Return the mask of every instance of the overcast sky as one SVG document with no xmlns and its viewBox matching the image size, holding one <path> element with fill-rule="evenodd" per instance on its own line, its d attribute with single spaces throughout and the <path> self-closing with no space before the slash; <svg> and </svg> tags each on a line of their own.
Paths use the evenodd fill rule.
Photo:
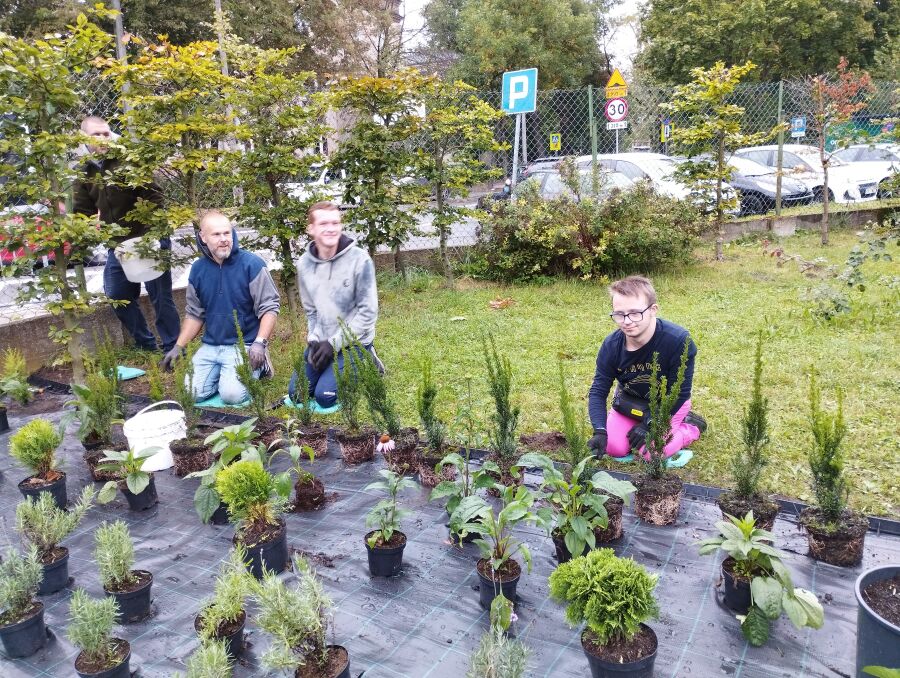
<svg viewBox="0 0 900 678">
<path fill-rule="evenodd" d="M 612 57 L 614 66 L 618 67 L 627 73 L 630 68 L 633 59 L 637 52 L 637 37 L 633 21 L 616 29 L 610 43 L 609 51 Z M 421 9 L 427 4 L 428 0 L 405 0 L 406 24 L 407 29 L 414 30 L 422 27 Z M 615 19 L 637 15 L 643 0 L 623 0 L 610 12 L 610 18 Z"/>
</svg>

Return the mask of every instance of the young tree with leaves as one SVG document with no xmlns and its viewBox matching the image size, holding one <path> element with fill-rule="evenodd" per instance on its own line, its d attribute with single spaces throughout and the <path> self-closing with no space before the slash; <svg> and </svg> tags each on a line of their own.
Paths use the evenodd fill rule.
<svg viewBox="0 0 900 678">
<path fill-rule="evenodd" d="M 677 150 L 688 157 L 688 161 L 679 166 L 677 173 L 694 191 L 704 196 L 708 194 L 711 184 L 715 185 L 716 260 L 723 260 L 724 228 L 724 210 L 737 206 L 737 198 L 726 198 L 723 189 L 732 172 L 728 162 L 731 152 L 741 147 L 757 145 L 774 136 L 779 131 L 777 126 L 768 131 L 755 134 L 746 134 L 741 130 L 745 109 L 731 102 L 731 96 L 742 78 L 755 69 L 755 65 L 748 61 L 743 64 L 726 67 L 723 62 L 718 62 L 710 69 L 696 68 L 691 71 L 692 81 L 675 89 L 672 102 L 662 106 L 667 113 L 681 115 L 685 121 L 674 128 L 671 140 Z"/>
<path fill-rule="evenodd" d="M 51 326 L 51 338 L 65 346 L 72 362 L 74 381 L 83 383 L 85 372 L 81 320 L 103 296 L 88 291 L 81 261 L 94 248 L 125 231 L 117 226 L 98 227 L 94 218 L 65 211 L 65 206 L 72 184 L 84 178 L 83 167 L 71 167 L 67 160 L 86 139 L 73 121 L 79 114 L 80 100 L 76 85 L 77 77 L 110 49 L 112 38 L 82 13 L 66 33 L 30 41 L 0 33 L 0 166 L 6 180 L 0 184 L 0 204 L 22 203 L 32 206 L 5 218 L 3 225 L 9 234 L 5 245 L 12 251 L 24 246 L 26 265 L 33 266 L 47 255 L 53 264 L 39 270 L 35 279 L 23 287 L 20 297 L 22 301 L 40 299 L 61 325 Z M 109 13 L 100 9 L 93 16 L 102 17 Z"/>
</svg>

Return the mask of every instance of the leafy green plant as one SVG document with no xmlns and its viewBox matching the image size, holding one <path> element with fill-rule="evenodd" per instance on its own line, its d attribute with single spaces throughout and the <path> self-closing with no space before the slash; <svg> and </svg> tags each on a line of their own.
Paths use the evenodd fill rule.
<svg viewBox="0 0 900 678">
<path fill-rule="evenodd" d="M 436 414 L 436 402 L 438 390 L 433 378 L 431 357 L 425 357 L 422 362 L 422 377 L 418 388 L 416 401 L 418 414 L 424 429 L 430 450 L 435 454 L 441 454 L 445 445 L 447 429 L 446 425 Z"/>
<path fill-rule="evenodd" d="M 653 479 L 659 479 L 667 474 L 665 447 L 671 437 L 671 424 L 673 409 L 679 397 L 686 370 L 690 343 L 687 337 L 681 356 L 679 367 L 674 383 L 669 385 L 665 376 L 660 377 L 659 354 L 654 351 L 651 365 L 649 403 L 650 420 L 646 423 L 648 431 L 645 443 L 645 456 L 641 456 L 647 476 Z"/>
<path fill-rule="evenodd" d="M 900 669 L 870 665 L 863 667 L 862 671 L 867 674 L 874 676 L 877 678 L 900 678 Z"/>
<path fill-rule="evenodd" d="M 231 678 L 233 670 L 233 662 L 228 653 L 225 639 L 218 640 L 204 639 L 188 659 L 186 678 Z"/>
<path fill-rule="evenodd" d="M 742 421 L 742 435 L 744 447 L 731 458 L 731 469 L 735 484 L 735 496 L 749 500 L 757 494 L 762 472 L 768 461 L 763 451 L 768 442 L 768 399 L 762 395 L 762 369 L 763 365 L 762 354 L 764 334 L 761 330 L 758 334 L 754 360 L 754 373 L 751 400 L 745 411 Z"/>
<path fill-rule="evenodd" d="M 500 570 L 508 560 L 520 553 L 530 573 L 532 560 L 529 548 L 513 536 L 513 528 L 520 523 L 533 523 L 544 529 L 549 529 L 550 508 L 533 509 L 536 499 L 536 494 L 524 486 L 508 487 L 495 482 L 494 487 L 500 492 L 501 506 L 498 512 L 479 495 L 472 495 L 462 499 L 451 516 L 450 523 L 451 530 L 458 534 L 475 533 L 482 536 L 473 542 L 478 546 L 482 558 L 486 559 L 494 571 Z M 491 462 L 485 462 L 486 469 L 499 473 L 499 468 Z M 517 467 L 512 467 L 512 473 L 518 473 Z"/>
<path fill-rule="evenodd" d="M 626 501 L 636 488 L 630 482 L 617 480 L 605 472 L 597 472 L 590 480 L 581 480 L 585 475 L 584 470 L 594 457 L 587 455 L 571 470 L 571 480 L 566 480 L 566 475 L 556 468 L 552 460 L 544 454 L 529 453 L 520 458 L 519 463 L 524 467 L 537 467 L 543 471 L 541 488 L 553 511 L 554 522 L 552 533 L 563 538 L 567 549 L 573 557 L 581 556 L 585 549 L 591 550 L 596 547 L 595 528 L 605 529 L 608 524 L 608 516 L 605 504 L 611 494 Z M 609 495 L 595 492 L 609 492 Z"/>
<path fill-rule="evenodd" d="M 18 621 L 28 612 L 31 607 L 43 577 L 43 570 L 36 547 L 32 544 L 23 555 L 9 547 L 0 563 L 0 625 L 6 625 Z"/>
<path fill-rule="evenodd" d="M 59 508 L 49 492 L 41 492 L 37 498 L 28 497 L 16 507 L 16 528 L 22 535 L 25 540 L 36 547 L 41 561 L 45 563 L 52 562 L 52 555 L 58 544 L 76 528 L 91 507 L 95 492 L 90 485 L 83 488 L 78 501 L 66 510 Z"/>
<path fill-rule="evenodd" d="M 821 404 L 821 391 L 814 371 L 810 377 L 809 395 L 810 413 L 810 423 L 813 436 L 813 444 L 808 453 L 808 458 L 813 480 L 813 487 L 818 507 L 826 524 L 836 524 L 847 507 L 849 489 L 844 473 L 844 457 L 841 444 L 847 430 L 843 417 L 843 390 L 837 389 L 837 408 L 834 414 L 825 411 Z"/>
<path fill-rule="evenodd" d="M 160 447 L 154 446 L 137 451 L 132 448 L 123 451 L 113 450 L 106 450 L 97 470 L 114 472 L 117 476 L 123 478 L 127 488 L 133 494 L 139 494 L 147 488 L 150 482 L 151 474 L 142 468 L 146 460 L 160 451 Z M 98 494 L 98 501 L 104 504 L 108 503 L 114 499 L 119 486 L 119 481 L 113 480 L 105 483 Z"/>
<path fill-rule="evenodd" d="M 208 522 L 221 502 L 221 497 L 216 488 L 216 479 L 219 472 L 234 461 L 237 457 L 254 450 L 252 441 L 256 435 L 255 428 L 256 418 L 251 418 L 238 425 L 231 425 L 218 430 L 205 439 L 204 444 L 210 446 L 214 460 L 207 469 L 188 474 L 185 478 L 200 478 L 200 483 L 195 492 L 193 502 L 198 515 L 204 523 Z"/>
<path fill-rule="evenodd" d="M 287 483 L 292 472 L 297 475 L 297 482 L 307 482 L 315 476 L 312 473 L 303 468 L 300 462 L 303 457 L 307 457 L 310 463 L 314 463 L 315 453 L 311 446 L 305 445 L 290 444 L 285 447 L 282 440 L 277 440 L 272 443 L 273 446 L 280 446 L 268 458 L 267 466 L 271 465 L 275 457 L 279 454 L 283 454 L 290 459 L 290 468 L 283 473 L 287 474 Z"/>
<path fill-rule="evenodd" d="M 566 604 L 566 620 L 574 626 L 584 623 L 600 645 L 606 645 L 612 641 L 621 642 L 630 640 L 639 630 L 640 624 L 658 616 L 658 605 L 653 593 L 658 581 L 658 576 L 649 574 L 645 568 L 631 559 L 618 558 L 612 549 L 600 548 L 559 565 L 549 578 L 550 595 L 554 600 Z"/>
<path fill-rule="evenodd" d="M 514 616 L 512 603 L 500 593 L 492 601 L 490 615 L 490 629 L 482 636 L 479 646 L 471 657 L 467 678 L 521 678 L 524 674 L 527 664 L 528 651 L 521 642 L 508 636 L 506 632 Z"/>
<path fill-rule="evenodd" d="M 44 480 L 53 480 L 59 476 L 56 470 L 55 450 L 62 443 L 62 436 L 50 422 L 44 419 L 36 418 L 24 425 L 9 438 L 9 453 L 36 476 Z"/>
<path fill-rule="evenodd" d="M 27 382 L 28 373 L 25 358 L 21 351 L 14 347 L 8 347 L 3 353 L 3 365 L 0 371 L 0 398 L 9 397 L 23 406 L 29 403 L 33 395 L 33 390 Z"/>
<path fill-rule="evenodd" d="M 97 565 L 101 582 L 106 591 L 119 591 L 134 583 L 136 579 L 132 571 L 135 560 L 134 548 L 127 524 L 121 520 L 113 523 L 102 522 L 94 532 L 95 545 L 94 554 L 94 559 Z"/>
<path fill-rule="evenodd" d="M 326 639 L 331 602 L 307 561 L 300 556 L 294 555 L 294 571 L 300 579 L 297 586 L 291 589 L 273 573 L 267 571 L 261 581 L 253 582 L 252 596 L 258 608 L 256 623 L 264 631 L 272 636 L 272 642 L 262 657 L 263 664 L 270 670 L 295 669 L 311 662 L 321 667 L 327 662 L 328 653 Z"/>
<path fill-rule="evenodd" d="M 269 396 L 272 386 L 271 379 L 257 378 L 253 375 L 254 370 L 250 363 L 248 352 L 238 318 L 237 311 L 233 310 L 233 316 L 237 337 L 235 349 L 238 355 L 238 361 L 235 367 L 238 379 L 247 391 L 250 400 L 250 404 L 258 420 L 262 421 L 266 416 Z"/>
<path fill-rule="evenodd" d="M 494 425 L 489 434 L 492 449 L 498 461 L 508 463 L 514 460 L 517 452 L 516 429 L 520 412 L 520 408 L 511 404 L 512 378 L 511 364 L 507 356 L 499 355 L 493 335 L 489 334 L 483 341 L 483 349 L 488 376 L 489 387 L 495 408 L 492 420 Z"/>
<path fill-rule="evenodd" d="M 219 629 L 238 620 L 245 611 L 245 603 L 250 590 L 251 578 L 245 566 L 246 551 L 242 544 L 236 544 L 228 559 L 221 564 L 219 575 L 214 584 L 214 596 L 209 603 L 201 608 L 200 616 L 201 624 L 201 636 L 204 641 L 217 637 Z"/>
<path fill-rule="evenodd" d="M 383 469 L 378 472 L 382 479 L 371 483 L 365 487 L 363 491 L 378 490 L 387 494 L 387 498 L 381 500 L 371 509 L 366 518 L 366 526 L 376 528 L 367 539 L 370 548 L 387 544 L 395 532 L 399 532 L 402 519 L 409 514 L 407 510 L 400 508 L 397 503 L 397 498 L 400 492 L 404 489 L 416 487 L 416 483 L 410 479 L 399 475 L 388 469 Z"/>
<path fill-rule="evenodd" d="M 260 460 L 247 460 L 237 461 L 219 471 L 216 476 L 215 488 L 228 508 L 229 518 L 237 524 L 239 534 L 245 533 L 253 528 L 263 529 L 267 526 L 277 524 L 277 518 L 284 511 L 290 489 L 289 482 L 286 488 L 276 483 L 276 479 L 265 468 Z"/>
<path fill-rule="evenodd" d="M 462 500 L 467 497 L 472 496 L 478 489 L 486 489 L 494 486 L 495 480 L 489 472 L 491 467 L 490 463 L 486 463 L 487 469 L 483 466 L 473 469 L 469 462 L 469 448 L 465 448 L 466 456 L 464 457 L 458 453 L 450 453 L 444 456 L 436 467 L 436 471 L 446 465 L 450 465 L 457 469 L 457 479 L 441 481 L 431 492 L 430 501 L 447 498 L 446 506 L 447 513 L 452 515 Z"/>
<path fill-rule="evenodd" d="M 74 591 L 70 601 L 69 620 L 67 635 L 72 644 L 80 650 L 85 660 L 103 669 L 110 668 L 117 664 L 116 650 L 117 646 L 111 635 L 118 611 L 118 604 L 114 598 L 107 596 L 93 600 L 83 589 L 79 588 Z"/>
<path fill-rule="evenodd" d="M 66 406 L 74 406 L 74 410 L 63 417 L 60 426 L 63 430 L 71 420 L 77 420 L 79 425 L 78 434 L 82 442 L 90 439 L 107 444 L 112 441 L 112 426 L 122 421 L 124 399 L 119 392 L 118 379 L 97 371 L 88 371 L 84 384 L 73 383 L 71 387 L 74 398 L 66 403 Z"/>
<path fill-rule="evenodd" d="M 794 587 L 789 572 L 782 562 L 786 554 L 766 543 L 774 540 L 770 532 L 755 527 L 755 520 L 751 510 L 742 520 L 729 515 L 727 521 L 716 521 L 716 527 L 720 532 L 719 536 L 703 540 L 699 543 L 701 556 L 715 553 L 720 548 L 735 560 L 734 572 L 745 580 L 750 579 L 752 603 L 747 615 L 737 615 L 743 634 L 753 647 L 764 645 L 769 638 L 771 622 L 778 619 L 784 611 L 796 628 L 801 629 L 806 626 L 817 629 L 824 624 L 824 610 L 814 594 L 804 589 Z"/>
</svg>

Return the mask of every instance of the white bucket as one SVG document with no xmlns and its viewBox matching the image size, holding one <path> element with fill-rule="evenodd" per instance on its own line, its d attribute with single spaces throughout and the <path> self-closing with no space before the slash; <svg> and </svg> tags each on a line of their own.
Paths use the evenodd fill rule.
<svg viewBox="0 0 900 678">
<path fill-rule="evenodd" d="M 154 280 L 162 276 L 165 271 L 157 267 L 160 263 L 157 259 L 141 257 L 136 248 L 137 243 L 141 241 L 141 238 L 133 238 L 124 241 L 115 248 L 115 254 L 127 279 L 132 282 L 141 283 Z M 158 241 L 152 241 L 152 245 L 156 250 L 160 249 Z"/>
<path fill-rule="evenodd" d="M 176 401 L 161 401 L 144 408 L 124 423 L 123 430 L 130 447 L 136 451 L 152 447 L 161 447 L 160 451 L 145 460 L 142 470 L 149 471 L 157 471 L 171 468 L 174 463 L 169 442 L 186 437 L 186 426 L 184 412 Z M 163 404 L 175 404 L 180 409 L 149 410 Z"/>
</svg>

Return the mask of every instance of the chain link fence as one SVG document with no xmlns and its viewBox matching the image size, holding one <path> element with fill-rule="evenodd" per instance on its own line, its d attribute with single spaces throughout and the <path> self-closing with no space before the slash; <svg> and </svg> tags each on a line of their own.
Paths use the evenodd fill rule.
<svg viewBox="0 0 900 678">
<path fill-rule="evenodd" d="M 667 153 L 672 151 L 666 134 L 686 123 L 682 117 L 664 114 L 661 104 L 671 101 L 673 89 L 643 82 L 628 84 L 626 129 L 617 130 L 607 129 L 604 91 L 596 88 L 538 91 L 536 111 L 525 115 L 524 144 L 519 160 L 522 166 L 539 158 L 590 155 L 595 142 L 597 154 L 633 151 Z M 743 130 L 749 133 L 769 130 L 780 120 L 790 122 L 792 118 L 806 117 L 809 122 L 813 107 L 810 80 L 739 85 L 731 98 L 731 102 L 743 108 Z M 86 71 L 78 76 L 82 99 L 75 125 L 85 116 L 92 114 L 113 120 L 120 109 L 118 93 L 114 82 L 94 71 Z M 883 128 L 880 120 L 897 116 L 900 111 L 900 82 L 878 82 L 865 108 L 854 115 L 850 126 L 875 134 Z M 43 312 L 40 305 L 23 307 L 16 301 L 21 278 L 10 277 L 7 267 L 4 275 L 0 276 L 0 324 Z M 508 177 L 512 172 L 515 116 L 505 116 L 496 123 L 495 138 L 508 145 L 508 150 L 486 157 L 485 161 Z M 427 212 L 419 220 L 419 232 L 409 238 L 402 249 L 407 251 L 435 249 L 438 239 Z M 475 219 L 468 218 L 453 226 L 448 242 L 451 247 L 471 245 L 477 239 L 478 225 Z M 454 198 L 458 203 L 473 206 L 479 197 L 500 189 L 502 179 L 490 185 L 479 186 L 466 198 Z M 235 194 L 229 189 L 220 191 L 210 188 L 209 200 L 221 200 L 220 208 L 235 207 Z M 785 134 L 785 143 L 818 144 L 814 129 L 808 122 L 804 137 L 791 139 L 789 132 Z M 496 108 L 500 108 L 501 92 L 484 92 L 478 96 Z M 88 267 L 88 276 L 97 287 L 101 285 L 102 267 Z M 559 150 L 550 150 L 551 135 L 559 135 Z M 163 186 L 164 193 L 180 190 L 176 181 L 170 186 Z M 596 131 L 596 141 L 592 134 L 592 121 Z M 826 143 L 830 148 L 835 140 L 829 139 Z"/>
</svg>

